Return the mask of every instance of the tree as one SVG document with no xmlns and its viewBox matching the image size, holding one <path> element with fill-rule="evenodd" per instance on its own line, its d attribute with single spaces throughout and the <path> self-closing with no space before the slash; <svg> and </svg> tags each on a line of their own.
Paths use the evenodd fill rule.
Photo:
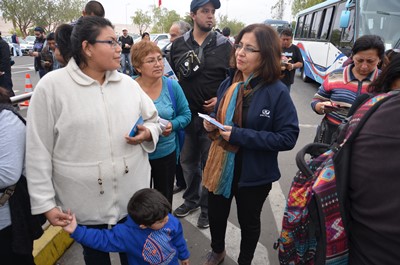
<svg viewBox="0 0 400 265">
<path fill-rule="evenodd" d="M 282 20 L 284 14 L 285 8 L 285 0 L 279 0 L 274 4 L 276 5 L 272 6 L 271 10 L 273 13 L 272 17 L 273 19 L 277 19 Z"/>
<path fill-rule="evenodd" d="M 155 33 L 159 33 L 168 32 L 173 22 L 181 20 L 181 18 L 179 14 L 174 10 L 170 11 L 168 9 L 164 8 L 160 8 L 156 6 L 153 6 L 153 23 L 152 32 Z"/>
<path fill-rule="evenodd" d="M 33 14 L 38 11 L 38 7 L 37 2 L 40 2 L 41 0 L 34 2 L 35 1 L 15 0 L 2 0 L 0 3 L 0 9 L 3 13 L 3 17 L 5 21 L 11 21 L 15 30 L 17 26 L 25 38 L 28 28 L 32 27 L 35 21 L 35 17 Z"/>
<path fill-rule="evenodd" d="M 83 0 L 2 0 L 0 3 L 0 9 L 3 13 L 3 18 L 7 21 L 11 21 L 15 30 L 17 27 L 24 37 L 28 34 L 30 28 L 37 26 L 41 26 L 48 31 L 54 31 L 55 28 L 62 23 L 70 22 L 72 20 L 79 17 L 85 1 Z"/>
<path fill-rule="evenodd" d="M 218 20 L 219 21 L 217 25 L 218 25 L 218 28 L 222 30 L 225 27 L 229 27 L 231 31 L 231 34 L 229 35 L 233 36 L 237 35 L 245 26 L 245 24 L 236 20 L 228 20 L 228 17 L 225 15 L 219 15 Z"/>
<path fill-rule="evenodd" d="M 292 14 L 295 15 L 300 11 L 312 6 L 316 5 L 316 4 L 324 2 L 324 0 L 293 0 L 292 9 Z"/>
<path fill-rule="evenodd" d="M 140 35 L 142 35 L 150 26 L 152 22 L 151 16 L 150 16 L 145 13 L 140 9 L 136 11 L 135 10 L 135 15 L 130 18 L 133 20 L 133 24 L 137 26 L 140 32 Z"/>
</svg>

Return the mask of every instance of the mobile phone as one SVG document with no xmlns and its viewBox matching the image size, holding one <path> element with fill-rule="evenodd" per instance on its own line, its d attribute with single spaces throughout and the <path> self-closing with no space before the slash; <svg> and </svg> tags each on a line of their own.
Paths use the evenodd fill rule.
<svg viewBox="0 0 400 265">
<path fill-rule="evenodd" d="M 335 105 L 324 105 L 324 109 L 332 110 L 335 111 L 339 109 L 339 106 Z"/>
<path fill-rule="evenodd" d="M 208 115 L 206 114 L 198 113 L 199 117 L 200 117 L 206 120 L 216 126 L 220 129 L 224 131 L 226 131 L 226 128 L 225 130 L 224 125 L 212 118 Z"/>
<path fill-rule="evenodd" d="M 132 128 L 129 134 L 129 137 L 134 137 L 136 134 L 138 129 L 137 128 L 138 125 L 142 125 L 144 122 L 143 118 L 141 117 L 143 116 L 140 116 L 135 124 Z"/>
</svg>

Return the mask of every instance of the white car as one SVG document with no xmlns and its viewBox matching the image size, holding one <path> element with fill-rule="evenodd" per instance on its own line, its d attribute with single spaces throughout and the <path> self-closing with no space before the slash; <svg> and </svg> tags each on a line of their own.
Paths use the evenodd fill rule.
<svg viewBox="0 0 400 265">
<path fill-rule="evenodd" d="M 150 34 L 150 40 L 156 43 L 156 45 L 159 41 L 167 39 L 168 40 L 170 39 L 170 35 L 167 33 L 162 33 L 160 34 Z"/>
<path fill-rule="evenodd" d="M 28 43 L 26 40 L 21 39 L 19 41 L 20 43 L 20 47 L 22 54 L 26 55 L 29 54 L 29 50 L 33 50 L 33 44 Z"/>
<path fill-rule="evenodd" d="M 165 39 L 169 40 L 170 39 L 170 35 L 167 33 L 162 33 L 160 34 L 150 34 L 150 40 L 156 43 L 156 44 L 160 41 Z M 135 39 L 134 38 L 134 43 L 136 43 L 140 41 L 142 39 L 141 36 L 139 37 Z"/>
<path fill-rule="evenodd" d="M 34 36 L 27 36 L 24 40 L 29 44 L 33 45 L 35 40 L 36 40 L 36 37 Z"/>
</svg>

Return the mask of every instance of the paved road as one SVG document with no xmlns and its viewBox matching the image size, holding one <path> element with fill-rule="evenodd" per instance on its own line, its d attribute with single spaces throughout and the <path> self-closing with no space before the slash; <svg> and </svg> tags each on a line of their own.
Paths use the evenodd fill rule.
<svg viewBox="0 0 400 265">
<path fill-rule="evenodd" d="M 295 163 L 295 156 L 298 150 L 313 139 L 316 126 L 319 122 L 321 117 L 311 111 L 309 102 L 312 97 L 318 88 L 318 84 L 307 84 L 302 82 L 299 77 L 296 77 L 295 83 L 292 87 L 291 95 L 297 109 L 300 122 L 300 135 L 296 146 L 293 150 L 280 153 L 279 160 L 282 177 L 278 182 L 274 183 L 273 188 L 263 208 L 262 215 L 262 230 L 260 239 L 256 251 L 253 265 L 278 265 L 277 253 L 272 246 L 278 236 L 285 204 L 285 199 L 290 187 L 293 177 L 297 170 Z M 199 211 L 181 220 L 191 254 L 191 264 L 197 265 L 201 264 L 206 254 L 209 250 L 210 238 L 209 229 L 199 230 L 196 226 Z M 226 242 L 227 256 L 223 264 L 226 265 L 232 265 L 236 263 L 240 241 L 240 231 L 236 216 L 235 202 L 233 202 L 231 209 L 231 215 L 229 219 Z M 16 64 L 13 68 L 13 77 L 16 94 L 23 93 L 25 73 L 30 73 L 33 85 L 38 82 L 38 76 L 34 74 L 32 66 L 33 59 L 28 57 L 17 57 Z M 58 264 L 71 265 L 69 264 L 80 265 L 84 264 L 81 253 L 81 248 L 79 244 L 74 243 L 59 261 Z M 182 193 L 179 193 L 174 196 L 174 209 L 182 203 Z M 113 259 L 113 264 L 120 264 L 116 255 L 112 255 Z M 23 108 L 22 113 L 27 112 Z"/>
</svg>

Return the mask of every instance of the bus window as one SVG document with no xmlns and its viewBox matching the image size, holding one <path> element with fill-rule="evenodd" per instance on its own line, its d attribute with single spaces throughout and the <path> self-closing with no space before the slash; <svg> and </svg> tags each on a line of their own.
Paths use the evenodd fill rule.
<svg viewBox="0 0 400 265">
<path fill-rule="evenodd" d="M 323 23 L 320 36 L 321 39 L 328 39 L 332 16 L 334 7 L 330 7 L 324 10 Z"/>
<path fill-rule="evenodd" d="M 312 38 L 314 39 L 318 37 L 318 34 L 320 26 L 320 22 L 322 14 L 322 11 L 319 11 L 314 13 L 314 17 L 312 23 L 311 31 L 310 34 L 310 38 Z"/>
<path fill-rule="evenodd" d="M 345 7 L 345 2 L 341 2 L 337 7 L 335 11 L 335 18 L 332 25 L 331 38 L 330 38 L 332 45 L 333 43 L 336 47 L 340 47 L 341 34 L 340 21 L 340 15 L 344 9 Z"/>
<path fill-rule="evenodd" d="M 296 27 L 295 38 L 301 38 L 301 34 L 303 26 L 304 16 L 300 16 L 302 17 L 299 17 L 297 23 L 296 22 Z"/>
<path fill-rule="evenodd" d="M 303 30 L 301 36 L 303 38 L 308 38 L 309 33 L 310 29 L 311 23 L 312 14 L 307 14 L 305 18 L 305 21 L 303 26 Z"/>
</svg>

